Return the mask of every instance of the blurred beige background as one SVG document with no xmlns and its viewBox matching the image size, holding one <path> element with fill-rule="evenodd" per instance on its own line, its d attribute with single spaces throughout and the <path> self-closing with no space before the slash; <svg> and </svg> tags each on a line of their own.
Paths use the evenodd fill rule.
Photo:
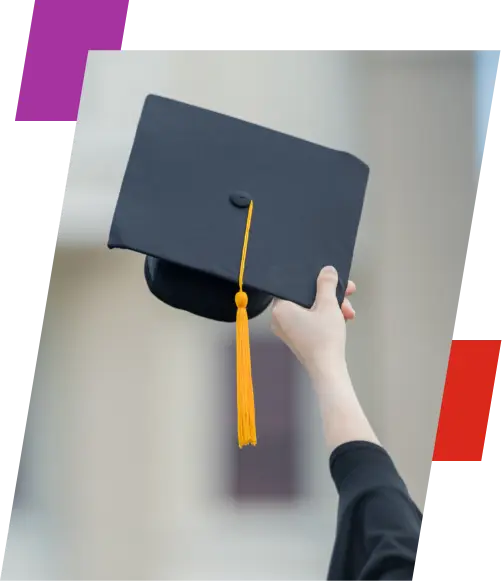
<svg viewBox="0 0 502 581">
<path fill-rule="evenodd" d="M 223 429 L 229 412 L 221 349 L 233 334 L 233 327 L 199 319 L 163 306 L 148 293 L 143 278 L 141 256 L 105 249 L 108 229 L 144 97 L 150 91 L 232 115 L 360 156 L 372 169 L 352 275 L 359 288 L 354 302 L 358 320 L 349 329 L 348 357 L 357 392 L 383 444 L 389 449 L 419 506 L 424 503 L 445 374 L 477 184 L 474 115 L 474 56 L 469 52 L 415 53 L 198 53 L 97 53 L 89 57 L 29 414 L 17 493 L 3 570 L 3 579 L 231 579 L 324 579 L 335 534 L 337 497 L 329 473 L 315 402 L 301 374 L 291 390 L 297 390 L 296 447 L 300 492 L 291 500 L 238 501 L 227 494 L 227 482 L 235 457 L 222 442 L 229 440 Z M 268 313 L 252 324 L 254 338 L 268 334 Z"/>
</svg>

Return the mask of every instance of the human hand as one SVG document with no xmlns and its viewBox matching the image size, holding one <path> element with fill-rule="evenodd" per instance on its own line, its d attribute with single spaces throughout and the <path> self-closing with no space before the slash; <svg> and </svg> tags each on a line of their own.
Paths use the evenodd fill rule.
<svg viewBox="0 0 502 581">
<path fill-rule="evenodd" d="M 338 280 L 338 275 L 334 267 L 324 267 L 317 280 L 317 289 L 315 302 L 310 311 L 291 302 L 280 300 L 275 300 L 272 313 L 272 330 L 291 350 L 304 366 L 312 377 L 338 368 L 342 372 L 345 368 L 345 352 L 346 330 L 345 321 L 354 319 L 355 313 L 348 297 L 354 293 L 357 287 L 351 280 L 347 287 L 346 296 L 340 309 L 336 296 L 336 291 Z"/>
<path fill-rule="evenodd" d="M 346 321 L 354 318 L 355 312 L 347 297 L 340 308 L 336 295 L 338 275 L 334 267 L 325 267 L 318 277 L 315 303 L 311 309 L 306 309 L 291 302 L 276 300 L 273 308 L 272 327 L 275 334 L 286 343 L 309 373 L 319 401 L 325 437 L 328 448 L 332 450 L 345 442 L 359 440 L 370 441 L 378 444 L 378 440 L 369 423 L 360 405 L 352 385 L 345 359 Z M 354 283 L 350 282 L 345 295 L 349 296 L 356 291 Z"/>
</svg>

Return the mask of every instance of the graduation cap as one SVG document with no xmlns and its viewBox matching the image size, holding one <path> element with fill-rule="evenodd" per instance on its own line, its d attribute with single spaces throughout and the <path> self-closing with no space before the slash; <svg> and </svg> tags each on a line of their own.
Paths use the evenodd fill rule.
<svg viewBox="0 0 502 581">
<path fill-rule="evenodd" d="M 340 305 L 345 295 L 369 172 L 368 166 L 352 155 L 321 146 L 231 117 L 159 96 L 149 95 L 145 100 L 111 226 L 108 247 L 128 249 L 145 255 L 145 278 L 150 292 L 167 305 L 217 321 L 237 323 L 237 392 L 239 445 L 256 444 L 255 414 L 251 370 L 248 321 L 264 312 L 274 297 L 292 301 L 308 309 L 314 302 L 317 276 L 323 266 L 334 265 L 339 273 L 337 296 Z"/>
</svg>

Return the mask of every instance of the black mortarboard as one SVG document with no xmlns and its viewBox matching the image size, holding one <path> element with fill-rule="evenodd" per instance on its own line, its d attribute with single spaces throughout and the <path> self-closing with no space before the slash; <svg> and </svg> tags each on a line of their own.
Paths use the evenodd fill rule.
<svg viewBox="0 0 502 581">
<path fill-rule="evenodd" d="M 132 250 L 146 255 L 145 278 L 152 293 L 166 304 L 218 321 L 235 321 L 239 311 L 235 303 L 241 269 L 245 265 L 243 283 L 247 298 L 247 317 L 252 318 L 263 312 L 274 297 L 289 300 L 309 309 L 314 303 L 317 273 L 326 265 L 335 265 L 339 275 L 337 298 L 342 303 L 348 280 L 369 171 L 367 166 L 351 154 L 334 150 L 224 115 L 162 97 L 151 95 L 146 98 L 123 181 L 111 228 L 108 247 Z"/>
</svg>

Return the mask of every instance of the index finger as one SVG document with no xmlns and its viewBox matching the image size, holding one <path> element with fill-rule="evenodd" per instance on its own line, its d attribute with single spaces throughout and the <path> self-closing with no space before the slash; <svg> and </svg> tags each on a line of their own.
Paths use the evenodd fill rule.
<svg viewBox="0 0 502 581">
<path fill-rule="evenodd" d="M 355 293 L 357 289 L 355 284 L 353 281 L 349 281 L 345 292 L 345 296 L 350 296 L 354 293 Z"/>
</svg>

